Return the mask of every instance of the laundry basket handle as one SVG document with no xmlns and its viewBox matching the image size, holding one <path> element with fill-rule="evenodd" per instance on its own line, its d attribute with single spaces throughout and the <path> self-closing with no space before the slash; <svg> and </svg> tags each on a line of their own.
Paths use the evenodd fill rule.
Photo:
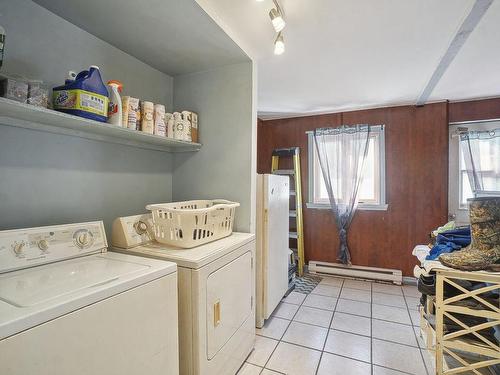
<svg viewBox="0 0 500 375">
<path fill-rule="evenodd" d="M 180 209 L 175 207 L 184 205 L 188 206 L 194 202 L 208 202 L 206 201 L 191 201 L 170 203 L 158 204 L 151 204 L 146 206 L 146 209 L 151 210 L 160 210 L 164 211 L 177 212 L 181 211 L 187 213 L 192 213 L 207 212 L 216 210 L 224 208 L 235 208 L 240 206 L 240 203 L 226 200 L 222 199 L 215 199 L 211 201 L 213 205 L 209 207 L 195 208 L 184 208 Z"/>
</svg>

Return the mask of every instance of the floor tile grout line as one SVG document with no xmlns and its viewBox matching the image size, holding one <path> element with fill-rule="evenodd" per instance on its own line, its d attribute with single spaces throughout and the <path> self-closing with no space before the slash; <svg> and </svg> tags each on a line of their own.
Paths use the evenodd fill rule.
<svg viewBox="0 0 500 375">
<path fill-rule="evenodd" d="M 363 360 L 355 358 L 340 354 L 327 351 L 322 351 L 325 353 L 344 358 L 370 365 L 374 366 L 381 367 L 395 371 L 401 372 L 406 374 L 413 375 L 415 375 L 404 370 L 400 370 L 386 366 L 377 364 Z M 319 350 L 306 347 L 303 348 L 305 348 L 317 351 L 319 351 Z M 304 347 L 302 346 L 297 344 L 289 343 L 292 345 L 299 346 Z"/>
<path fill-rule="evenodd" d="M 322 348 L 319 360 L 316 368 L 315 375 L 318 375 L 318 372 L 323 358 L 324 352 L 326 345 L 330 332 L 330 328 L 334 318 L 337 306 L 339 302 L 342 291 L 344 287 L 345 280 L 342 280 L 342 282 L 339 290 L 339 294 L 334 307 L 327 332 Z"/>
<path fill-rule="evenodd" d="M 384 319 L 376 318 L 372 318 L 375 320 L 397 324 L 410 327 L 417 327 L 419 326 L 415 326 L 412 324 L 407 324 L 394 321 L 392 321 Z"/>
<path fill-rule="evenodd" d="M 291 345 L 299 347 L 306 349 L 312 350 L 318 352 L 322 352 L 322 350 L 320 349 L 309 347 L 305 345 L 288 341 L 284 340 L 281 340 L 280 342 Z"/>
<path fill-rule="evenodd" d="M 370 327 L 371 331 L 370 335 L 365 335 L 358 333 L 335 328 L 331 328 L 331 322 L 332 322 L 336 312 L 342 313 L 344 312 L 334 311 L 332 317 L 330 321 L 330 327 L 326 327 L 315 324 L 303 322 L 295 320 L 291 320 L 277 317 L 276 318 L 289 321 L 287 328 L 288 330 L 290 323 L 294 322 L 313 327 L 321 328 L 325 329 L 329 331 L 335 331 L 349 334 L 357 336 L 366 338 L 370 338 L 381 341 L 392 343 L 409 347 L 414 348 L 420 348 L 417 341 L 417 345 L 412 345 L 405 343 L 378 337 L 373 337 L 372 327 L 372 323 L 370 320 Z M 383 320 L 362 316 L 347 314 L 353 316 L 372 320 L 374 319 L 379 321 L 391 323 L 398 324 L 402 326 L 410 328 L 414 331 L 414 326 Z M 274 337 L 267 336 L 260 334 L 256 334 L 256 335 L 268 338 L 277 341 L 285 341 L 283 342 L 295 344 L 282 339 L 278 339 Z M 295 345 L 303 346 L 307 348 L 314 349 L 300 344 Z M 283 334 L 281 337 L 285 336 Z"/>
<path fill-rule="evenodd" d="M 338 331 L 346 333 L 349 333 L 358 336 L 366 338 L 371 338 L 372 340 L 376 340 L 385 342 L 399 345 L 404 346 L 411 348 L 417 348 L 418 350 L 419 346 L 417 345 L 418 346 L 411 345 L 404 343 L 391 340 L 381 338 L 370 336 L 361 335 L 351 332 L 336 330 Z"/>
<path fill-rule="evenodd" d="M 389 304 L 374 303 L 374 304 L 381 306 L 384 306 L 397 308 L 403 310 L 407 308 L 406 305 L 406 303 L 404 307 L 403 306 L 387 305 Z M 341 299 L 345 300 L 350 301 L 365 303 L 373 303 L 373 302 L 372 301 L 368 302 L 365 301 L 348 298 L 347 298 L 340 296 L 337 298 Z M 317 294 L 315 293 L 310 293 L 312 294 L 320 296 L 327 297 L 336 298 L 336 297 L 329 296 Z M 401 297 L 403 296 L 398 296 Z"/>
<path fill-rule="evenodd" d="M 425 369 L 428 375 L 432 375 L 431 371 L 427 367 L 426 361 L 425 361 L 422 350 L 421 350 L 417 335 L 415 331 L 415 329 L 413 329 L 414 337 L 417 343 L 417 345 L 419 348 L 420 355 Z M 406 296 L 404 297 L 405 301 L 406 305 L 407 305 L 408 313 L 410 316 L 410 321 L 412 322 L 412 326 L 413 324 L 412 317 L 411 316 L 406 298 Z"/>
<path fill-rule="evenodd" d="M 418 345 L 412 345 L 405 343 L 400 342 L 372 336 L 362 335 L 357 333 L 336 329 L 328 329 L 327 328 L 315 325 L 310 325 L 312 324 L 297 322 L 299 323 L 308 325 L 314 327 L 327 329 L 329 333 L 329 331 L 333 331 L 345 333 L 353 335 L 364 338 L 371 338 L 371 339 L 385 342 L 399 345 L 411 348 L 418 349 L 422 348 Z M 282 341 L 289 344 L 292 344 L 306 348 L 320 351 L 320 349 L 316 349 L 308 346 L 291 342 L 284 340 L 278 340 L 278 339 L 258 334 L 258 336 L 264 337 L 272 340 L 281 342 Z M 341 355 L 336 353 L 326 352 L 337 355 Z M 325 351 L 327 350 L 322 350 Z"/>
<path fill-rule="evenodd" d="M 399 370 L 389 367 L 381 365 L 375 364 L 374 363 L 372 367 L 379 367 L 390 370 L 398 372 L 409 375 L 416 375 L 407 371 Z"/>
<path fill-rule="evenodd" d="M 327 309 L 308 305 L 302 304 L 303 305 L 292 304 L 287 302 L 283 302 L 289 305 L 297 306 L 301 307 L 303 306 L 325 311 L 333 312 L 339 301 L 335 301 L 335 304 L 333 309 Z M 327 298 L 332 298 L 337 300 L 341 300 L 349 302 L 354 302 L 366 304 L 371 305 L 371 303 L 365 302 L 364 301 L 352 300 L 336 297 L 329 297 Z M 370 316 L 355 314 L 350 312 L 338 310 L 339 314 L 340 313 L 356 316 L 365 317 L 369 318 Z M 273 314 L 271 315 L 276 317 L 282 319 L 287 319 L 277 316 Z M 323 297 L 328 297 L 321 295 L 314 294 L 312 295 Z M 395 306 L 390 306 L 384 305 L 383 306 L 389 307 L 393 307 Z M 398 309 L 404 310 L 404 308 L 400 308 Z M 405 323 L 401 323 L 399 324 L 403 324 Z M 381 320 L 383 319 L 378 319 Z"/>
<path fill-rule="evenodd" d="M 371 294 L 370 313 L 370 356 L 371 368 L 370 366 L 371 371 L 371 375 L 373 375 L 374 370 L 373 357 L 373 285 L 371 288 Z"/>
<path fill-rule="evenodd" d="M 326 309 L 312 306 L 308 305 L 301 305 L 301 307 L 304 306 L 302 307 L 307 307 L 312 308 L 323 311 L 333 312 L 335 310 Z M 337 299 L 339 298 L 333 297 L 331 297 Z M 335 306 L 337 303 L 338 302 L 335 302 Z M 322 297 L 324 297 L 323 295 Z"/>
<path fill-rule="evenodd" d="M 366 364 L 371 365 L 372 363 L 368 361 L 352 357 L 351 357 L 341 354 L 329 352 L 330 351 L 324 350 L 326 351 L 322 351 L 325 353 L 340 357 L 348 359 L 353 361 L 360 362 L 364 364 Z"/>
<path fill-rule="evenodd" d="M 290 326 L 292 322 L 306 298 L 308 296 L 306 295 L 303 299 L 297 310 L 292 317 L 292 320 L 290 320 L 286 328 L 280 338 L 277 340 L 278 342 L 265 363 L 263 368 L 266 369 L 266 367 L 273 355 L 276 350 L 281 342 L 283 342 L 282 339 L 286 333 Z M 271 369 L 269 370 L 276 371 L 272 369 Z"/>
</svg>

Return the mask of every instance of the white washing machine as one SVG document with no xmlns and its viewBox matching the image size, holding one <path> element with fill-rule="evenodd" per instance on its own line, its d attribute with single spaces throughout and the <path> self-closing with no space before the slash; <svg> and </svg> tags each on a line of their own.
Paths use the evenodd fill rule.
<svg viewBox="0 0 500 375">
<path fill-rule="evenodd" d="M 255 338 L 255 269 L 254 265 L 255 239 L 253 234 L 243 233 L 234 233 L 230 236 L 192 249 L 183 249 L 167 246 L 154 241 L 150 214 L 117 218 L 113 224 L 112 243 L 112 250 L 115 251 L 176 262 L 178 267 L 180 374 L 185 375 L 234 375 L 252 350 Z"/>
<path fill-rule="evenodd" d="M 104 374 L 109 375 L 164 374 L 178 374 L 177 291 L 177 264 L 121 254 L 107 252 L 107 242 L 102 222 L 73 224 L 4 231 L 0 232 L 0 375 L 63 375 Z"/>
</svg>

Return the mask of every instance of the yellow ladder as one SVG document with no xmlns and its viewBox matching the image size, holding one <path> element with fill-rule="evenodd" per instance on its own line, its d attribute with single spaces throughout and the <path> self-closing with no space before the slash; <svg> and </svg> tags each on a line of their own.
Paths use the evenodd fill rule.
<svg viewBox="0 0 500 375">
<path fill-rule="evenodd" d="M 291 217 L 295 217 L 296 225 L 296 232 L 289 230 L 289 237 L 291 241 L 296 241 L 296 248 L 290 248 L 296 256 L 297 262 L 297 274 L 299 277 L 303 275 L 304 267 L 304 245 L 303 224 L 302 201 L 301 183 L 300 152 L 300 147 L 293 147 L 291 148 L 284 148 L 272 150 L 272 160 L 271 173 L 281 175 L 287 175 L 294 179 L 294 183 L 290 185 L 290 195 L 295 197 L 295 207 L 291 207 L 289 215 Z M 292 158 L 293 169 L 279 169 L 279 164 L 280 158 Z M 292 185 L 295 188 L 292 190 Z"/>
</svg>

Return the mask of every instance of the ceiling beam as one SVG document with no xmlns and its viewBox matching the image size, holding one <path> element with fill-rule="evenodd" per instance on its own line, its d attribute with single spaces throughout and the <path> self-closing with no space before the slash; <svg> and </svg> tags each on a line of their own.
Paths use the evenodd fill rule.
<svg viewBox="0 0 500 375">
<path fill-rule="evenodd" d="M 424 105 L 428 100 L 434 89 L 437 85 L 447 69 L 457 55 L 459 51 L 463 46 L 470 35 L 493 2 L 493 0 L 476 0 L 472 8 L 455 35 L 449 46 L 424 89 L 417 100 L 416 105 Z"/>
</svg>

